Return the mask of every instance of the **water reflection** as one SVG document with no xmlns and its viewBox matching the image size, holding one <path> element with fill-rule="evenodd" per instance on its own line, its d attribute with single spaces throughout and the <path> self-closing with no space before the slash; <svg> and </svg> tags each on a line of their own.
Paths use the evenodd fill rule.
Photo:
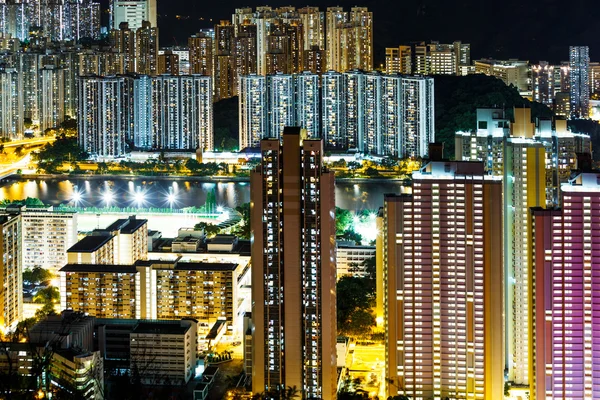
<svg viewBox="0 0 600 400">
<path fill-rule="evenodd" d="M 123 207 L 135 206 L 141 199 L 139 193 L 143 193 L 143 202 L 146 207 L 172 207 L 181 208 L 191 206 L 200 206 L 204 204 L 208 193 L 214 192 L 217 204 L 233 208 L 239 205 L 250 201 L 250 185 L 246 182 L 223 182 L 215 183 L 205 182 L 156 180 L 158 181 L 128 179 L 120 180 L 51 179 L 46 181 L 40 180 L 12 180 L 2 182 L 0 188 L 0 199 L 19 200 L 28 197 L 37 197 L 45 203 L 55 205 L 72 202 L 75 198 L 82 206 L 103 206 L 107 204 Z M 343 182 L 336 184 L 336 206 L 354 211 L 368 209 L 375 210 L 383 205 L 383 194 L 388 193 L 400 193 L 401 183 L 364 183 L 356 184 Z"/>
</svg>

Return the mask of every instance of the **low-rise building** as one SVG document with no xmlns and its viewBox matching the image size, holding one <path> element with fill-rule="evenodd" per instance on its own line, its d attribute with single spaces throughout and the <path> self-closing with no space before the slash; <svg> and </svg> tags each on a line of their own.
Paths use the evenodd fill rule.
<svg viewBox="0 0 600 400">
<path fill-rule="evenodd" d="M 203 323 L 213 323 L 219 320 L 227 321 L 228 329 L 233 330 L 234 326 L 241 325 L 241 317 L 248 305 L 245 297 L 240 295 L 242 291 L 242 283 L 248 280 L 249 262 L 213 260 L 185 262 L 179 257 L 173 260 L 141 260 L 132 265 L 68 264 L 60 270 L 60 291 L 62 308 L 86 313 L 99 318 L 134 318 L 167 319 L 193 318 Z"/>
<path fill-rule="evenodd" d="M 146 260 L 148 252 L 148 237 L 147 220 L 143 219 L 138 219 L 134 216 L 124 219 L 119 219 L 104 229 L 97 229 L 93 231 L 91 235 L 85 237 L 67 250 L 67 256 L 68 263 L 87 264 L 111 264 L 132 265 L 138 260 Z"/>
<path fill-rule="evenodd" d="M 363 277 L 368 274 L 363 265 L 365 261 L 375 257 L 376 253 L 376 246 L 367 246 L 357 245 L 352 242 L 338 241 L 336 252 L 336 260 L 337 280 L 344 276 L 352 276 Z"/>
<path fill-rule="evenodd" d="M 196 363 L 197 323 L 193 320 L 181 320 L 179 324 L 175 324 L 169 321 L 139 322 L 130 334 L 130 361 L 131 369 L 137 368 L 138 371 L 144 371 L 141 378 L 144 383 L 153 384 L 162 384 L 167 381 L 175 385 L 188 382 L 195 370 Z"/>
</svg>

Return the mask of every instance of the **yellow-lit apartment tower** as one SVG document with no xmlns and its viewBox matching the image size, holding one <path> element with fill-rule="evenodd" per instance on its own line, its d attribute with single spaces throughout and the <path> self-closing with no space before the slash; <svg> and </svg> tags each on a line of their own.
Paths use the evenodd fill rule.
<svg viewBox="0 0 600 400">
<path fill-rule="evenodd" d="M 403 394 L 414 400 L 439 399 L 502 399 L 504 382 L 503 331 L 502 178 L 486 174 L 481 162 L 460 162 L 432 161 L 413 174 L 412 194 L 391 194 L 384 197 L 383 221 L 384 311 L 386 366 L 386 396 Z"/>
<path fill-rule="evenodd" d="M 514 120 L 510 127 L 510 135 L 504 142 L 503 180 L 504 184 L 504 246 L 506 283 L 505 288 L 506 306 L 506 337 L 508 378 L 515 386 L 529 386 L 533 371 L 532 356 L 532 337 L 533 333 L 532 320 L 532 254 L 529 243 L 532 233 L 530 207 L 546 207 L 546 188 L 545 149 L 542 143 L 534 139 L 535 126 L 531 121 L 531 109 L 526 108 L 515 109 Z"/>
<path fill-rule="evenodd" d="M 336 313 L 335 286 L 336 282 L 334 174 L 323 167 L 323 140 L 302 140 L 306 133 L 299 128 L 285 127 L 282 144 L 279 139 L 265 139 L 261 141 L 261 164 L 251 175 L 252 287 L 253 350 L 252 387 L 255 393 L 294 386 L 302 391 L 302 399 L 318 398 L 325 400 L 335 399 L 337 386 L 336 357 Z"/>
<path fill-rule="evenodd" d="M 22 266 L 21 231 L 21 216 L 17 214 L 0 215 L 0 241 L 2 257 L 0 259 L 0 280 L 2 284 L 2 289 L 0 292 L 0 330 L 3 334 L 8 328 L 14 328 L 21 318 L 23 313 L 23 297 Z"/>
</svg>

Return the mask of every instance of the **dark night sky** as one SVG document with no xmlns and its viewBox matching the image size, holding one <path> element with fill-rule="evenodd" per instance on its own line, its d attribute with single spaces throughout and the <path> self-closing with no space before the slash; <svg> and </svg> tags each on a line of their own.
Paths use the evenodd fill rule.
<svg viewBox="0 0 600 400">
<path fill-rule="evenodd" d="M 301 7 L 307 5 L 319 6 L 323 10 L 328 6 L 337 5 L 349 8 L 356 5 L 368 7 L 374 14 L 375 53 L 376 61 L 383 62 L 385 48 L 416 40 L 438 40 L 443 42 L 457 40 L 472 43 L 472 58 L 493 57 L 501 59 L 518 58 L 535 62 L 541 60 L 556 62 L 568 59 L 568 45 L 589 45 L 592 62 L 600 59 L 600 54 L 596 55 L 595 50 L 600 48 L 600 0 L 539 0 L 535 1 L 513 0 L 398 0 L 394 1 L 370 0 L 340 0 L 334 3 L 317 0 L 311 2 L 283 1 L 279 0 L 251 3 L 247 0 L 211 1 L 183 0 L 157 0 L 158 5 L 161 46 L 172 45 L 175 39 L 180 44 L 186 43 L 186 38 L 198 29 L 210 27 L 209 18 L 213 18 L 213 23 L 221 19 L 230 19 L 236 7 L 264 5 L 277 6 L 290 5 Z M 190 19 L 185 21 L 175 20 L 175 14 L 189 15 Z M 204 17 L 206 21 L 200 21 L 198 17 Z"/>
</svg>

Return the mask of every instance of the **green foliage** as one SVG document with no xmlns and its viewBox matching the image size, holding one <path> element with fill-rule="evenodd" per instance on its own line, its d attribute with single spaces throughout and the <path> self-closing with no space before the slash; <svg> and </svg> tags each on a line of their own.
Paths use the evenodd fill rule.
<svg viewBox="0 0 600 400">
<path fill-rule="evenodd" d="M 337 325 L 339 334 L 355 337 L 364 337 L 370 332 L 376 321 L 371 309 L 375 303 L 375 280 L 370 277 L 363 278 L 352 276 L 343 276 L 337 283 L 337 290 L 336 294 L 337 302 Z"/>
<path fill-rule="evenodd" d="M 352 213 L 348 210 L 343 209 L 336 206 L 335 208 L 336 218 L 336 235 L 342 235 L 348 230 L 352 223 Z"/>
<path fill-rule="evenodd" d="M 300 391 L 296 386 L 289 386 L 286 388 L 278 388 L 261 393 L 257 393 L 252 396 L 251 400 L 290 400 L 302 397 Z"/>
<path fill-rule="evenodd" d="M 240 206 L 236 207 L 236 211 L 242 215 L 242 221 L 238 224 L 233 232 L 236 236 L 242 239 L 250 239 L 251 234 L 250 211 L 250 203 L 245 203 Z"/>
<path fill-rule="evenodd" d="M 547 106 L 524 99 L 519 94 L 517 89 L 511 86 L 507 86 L 499 79 L 479 74 L 463 76 L 435 76 L 435 112 L 436 140 L 445 144 L 445 157 L 454 158 L 454 136 L 456 131 L 474 131 L 476 127 L 476 109 L 486 107 L 504 107 L 511 118 L 514 106 L 530 106 L 532 110 L 532 117 L 552 117 L 552 112 Z"/>
<path fill-rule="evenodd" d="M 6 206 L 11 204 L 15 204 L 28 206 L 32 207 L 35 206 L 41 207 L 45 206 L 43 202 L 39 199 L 37 198 L 27 197 L 26 199 L 16 200 L 11 200 L 5 199 L 1 201 L 0 202 L 0 206 Z"/>
<path fill-rule="evenodd" d="M 365 175 L 369 177 L 376 177 L 381 176 L 379 172 L 374 168 L 369 166 L 364 172 Z"/>
<path fill-rule="evenodd" d="M 339 159 L 341 160 L 331 162 L 331 164 L 330 164 L 332 168 L 347 168 L 347 162 L 343 159 Z"/>
<path fill-rule="evenodd" d="M 76 138 L 68 138 L 65 134 L 61 134 L 55 142 L 46 144 L 40 151 L 32 156 L 33 160 L 38 161 L 38 168 L 48 173 L 56 173 L 59 167 L 65 162 L 80 161 L 85 160 L 90 156 L 79 147 Z"/>
<path fill-rule="evenodd" d="M 348 241 L 354 242 L 358 245 L 360 245 L 362 241 L 362 236 L 356 232 L 351 228 L 349 228 L 341 235 L 338 238 Z"/>
<path fill-rule="evenodd" d="M 51 280 L 54 276 L 52 273 L 45 269 L 37 266 L 32 269 L 26 269 L 23 273 L 23 281 L 31 284 L 38 285 L 45 283 Z"/>
<path fill-rule="evenodd" d="M 220 233 L 221 229 L 217 225 L 211 224 L 205 222 L 201 222 L 197 224 L 196 224 L 194 228 L 196 230 L 203 230 L 206 236 L 209 237 L 213 237 L 218 234 Z"/>
<path fill-rule="evenodd" d="M 50 287 L 39 289 L 35 295 L 33 299 L 34 303 L 47 304 L 54 304 L 60 302 L 60 294 L 58 288 L 52 286 L 48 286 Z"/>
<path fill-rule="evenodd" d="M 185 162 L 185 166 L 193 175 L 208 176 L 217 175 L 223 169 L 222 165 L 214 163 L 201 163 L 194 159 L 190 158 Z"/>
<path fill-rule="evenodd" d="M 224 151 L 238 151 L 239 142 L 239 119 L 238 98 L 236 97 L 221 100 L 213 104 L 213 119 L 214 141 L 215 150 Z"/>
</svg>

